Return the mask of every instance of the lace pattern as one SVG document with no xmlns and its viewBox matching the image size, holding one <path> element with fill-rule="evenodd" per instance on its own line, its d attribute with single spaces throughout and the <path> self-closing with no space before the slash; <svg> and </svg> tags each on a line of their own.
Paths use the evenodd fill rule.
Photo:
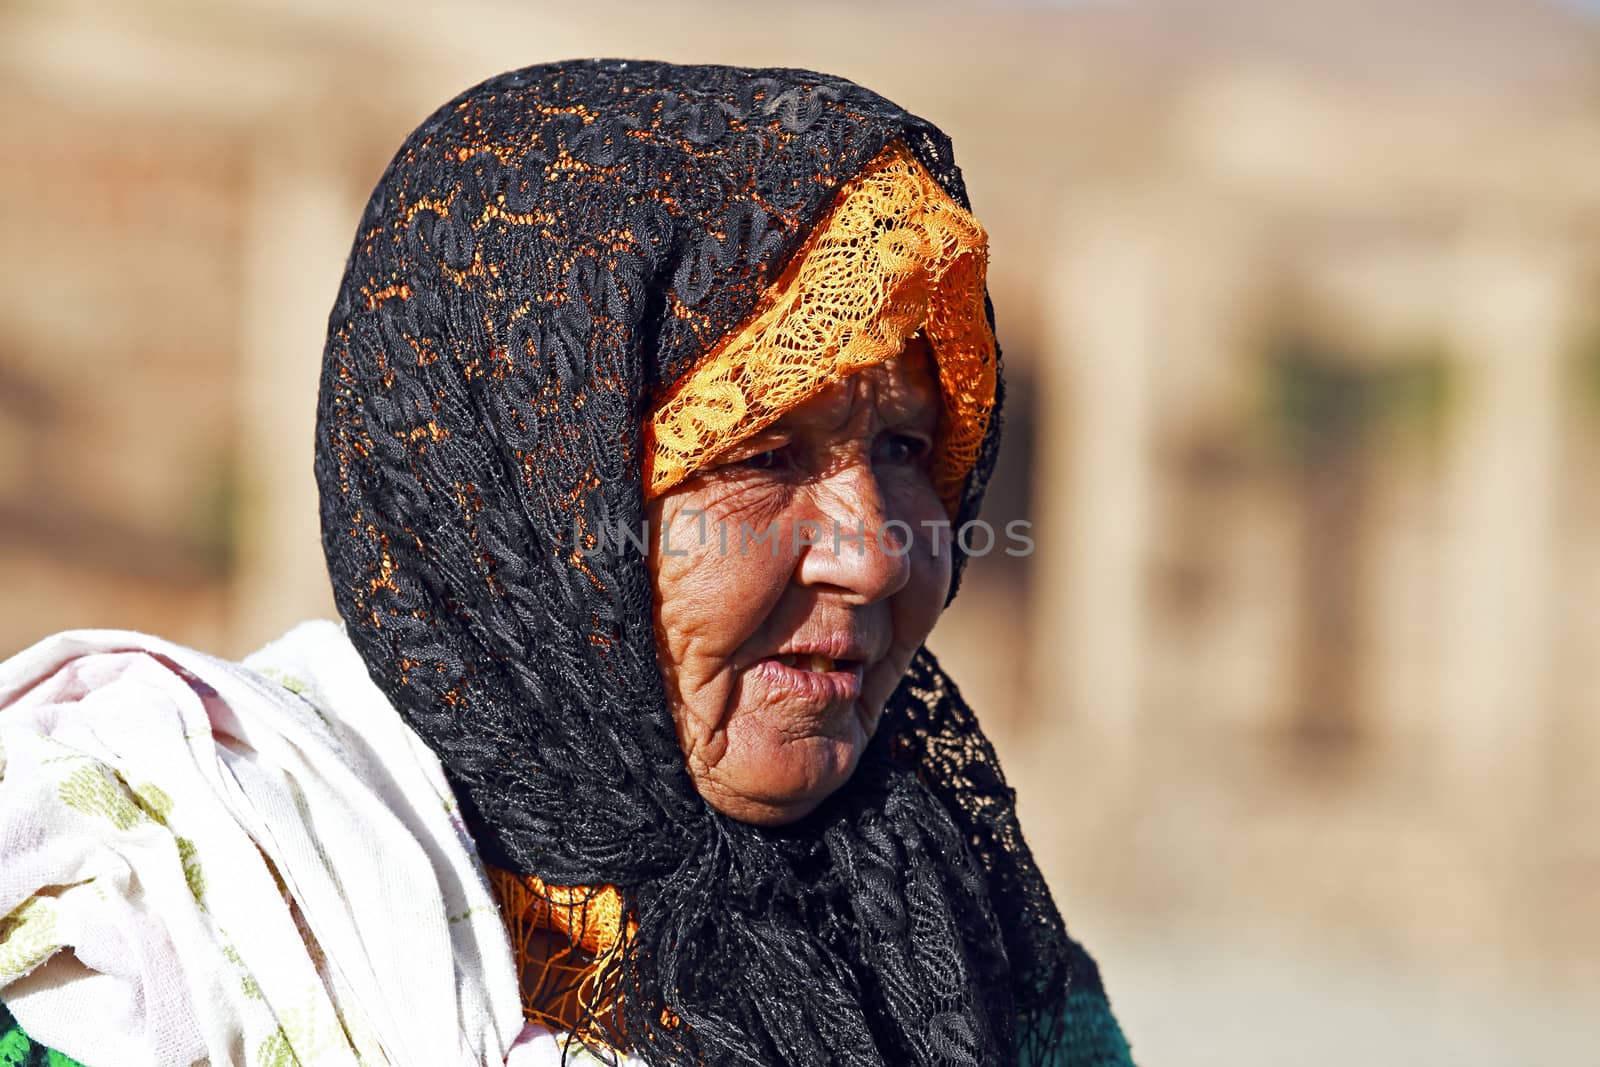
<svg viewBox="0 0 1600 1067">
<path fill-rule="evenodd" d="M 953 516 L 984 439 L 995 394 L 995 345 L 984 310 L 987 237 L 976 219 L 948 196 L 900 142 L 891 144 L 845 186 L 750 320 L 727 337 L 656 402 L 646 420 L 645 477 L 648 497 L 661 495 L 733 445 L 764 428 L 828 384 L 897 355 L 912 332 L 925 328 L 937 365 L 945 414 L 936 448 L 935 488 Z"/>
</svg>

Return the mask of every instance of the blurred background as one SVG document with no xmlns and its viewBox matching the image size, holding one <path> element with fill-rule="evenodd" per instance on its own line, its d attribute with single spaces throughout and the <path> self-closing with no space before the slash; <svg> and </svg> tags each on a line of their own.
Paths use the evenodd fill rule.
<svg viewBox="0 0 1600 1067">
<path fill-rule="evenodd" d="M 986 517 L 1032 521 L 1036 554 L 981 559 L 931 642 L 986 719 L 1021 798 L 1023 821 L 1073 931 L 1097 957 L 1141 1065 L 1600 1064 L 1600 140 L 1600 10 L 1548 0 L 851 3 L 462 2 L 433 8 L 288 0 L 0 1 L 0 89 L 6 97 L 0 204 L 0 657 L 62 627 L 142 628 L 228 657 L 243 655 L 303 617 L 334 616 L 317 535 L 310 432 L 325 319 L 365 196 L 400 140 L 435 106 L 483 77 L 537 61 L 591 55 L 810 67 L 857 79 L 950 132 L 993 249 L 992 287 L 1012 392 L 1004 459 Z"/>
</svg>

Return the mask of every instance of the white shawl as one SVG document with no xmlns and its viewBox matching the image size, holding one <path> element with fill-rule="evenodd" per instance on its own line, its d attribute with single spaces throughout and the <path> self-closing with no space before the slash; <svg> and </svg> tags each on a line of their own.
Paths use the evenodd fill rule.
<svg viewBox="0 0 1600 1067">
<path fill-rule="evenodd" d="M 91 1066 L 128 1065 L 531 1065 L 560 1063 L 557 1035 L 523 1024 L 510 945 L 482 869 L 439 764 L 372 682 L 340 625 L 307 621 L 237 665 L 142 633 L 105 630 L 59 632 L 0 665 L 0 996 L 31 1038 Z"/>
</svg>

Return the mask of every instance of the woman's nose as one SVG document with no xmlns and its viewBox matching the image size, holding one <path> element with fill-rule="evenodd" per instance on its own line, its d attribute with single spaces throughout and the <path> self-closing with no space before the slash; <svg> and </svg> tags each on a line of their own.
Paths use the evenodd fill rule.
<svg viewBox="0 0 1600 1067">
<path fill-rule="evenodd" d="M 794 538 L 801 552 L 796 578 L 803 585 L 832 587 L 845 593 L 851 600 L 865 604 L 889 598 L 906 586 L 911 573 L 909 551 L 912 541 L 910 526 L 891 514 L 881 485 L 869 462 L 862 460 L 836 471 L 813 486 L 812 497 L 817 502 L 809 517 L 798 520 Z"/>
</svg>

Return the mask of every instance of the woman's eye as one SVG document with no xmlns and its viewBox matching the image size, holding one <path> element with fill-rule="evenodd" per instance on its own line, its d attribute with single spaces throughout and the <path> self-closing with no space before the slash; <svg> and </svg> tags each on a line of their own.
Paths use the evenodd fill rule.
<svg viewBox="0 0 1600 1067">
<path fill-rule="evenodd" d="M 896 434 L 888 438 L 882 446 L 883 458 L 888 462 L 897 464 L 918 463 L 927 457 L 931 451 L 931 443 L 924 438 L 907 434 Z"/>
<path fill-rule="evenodd" d="M 784 457 L 784 448 L 775 448 L 750 455 L 738 461 L 739 465 L 753 470 L 771 470 L 782 466 Z"/>
</svg>

